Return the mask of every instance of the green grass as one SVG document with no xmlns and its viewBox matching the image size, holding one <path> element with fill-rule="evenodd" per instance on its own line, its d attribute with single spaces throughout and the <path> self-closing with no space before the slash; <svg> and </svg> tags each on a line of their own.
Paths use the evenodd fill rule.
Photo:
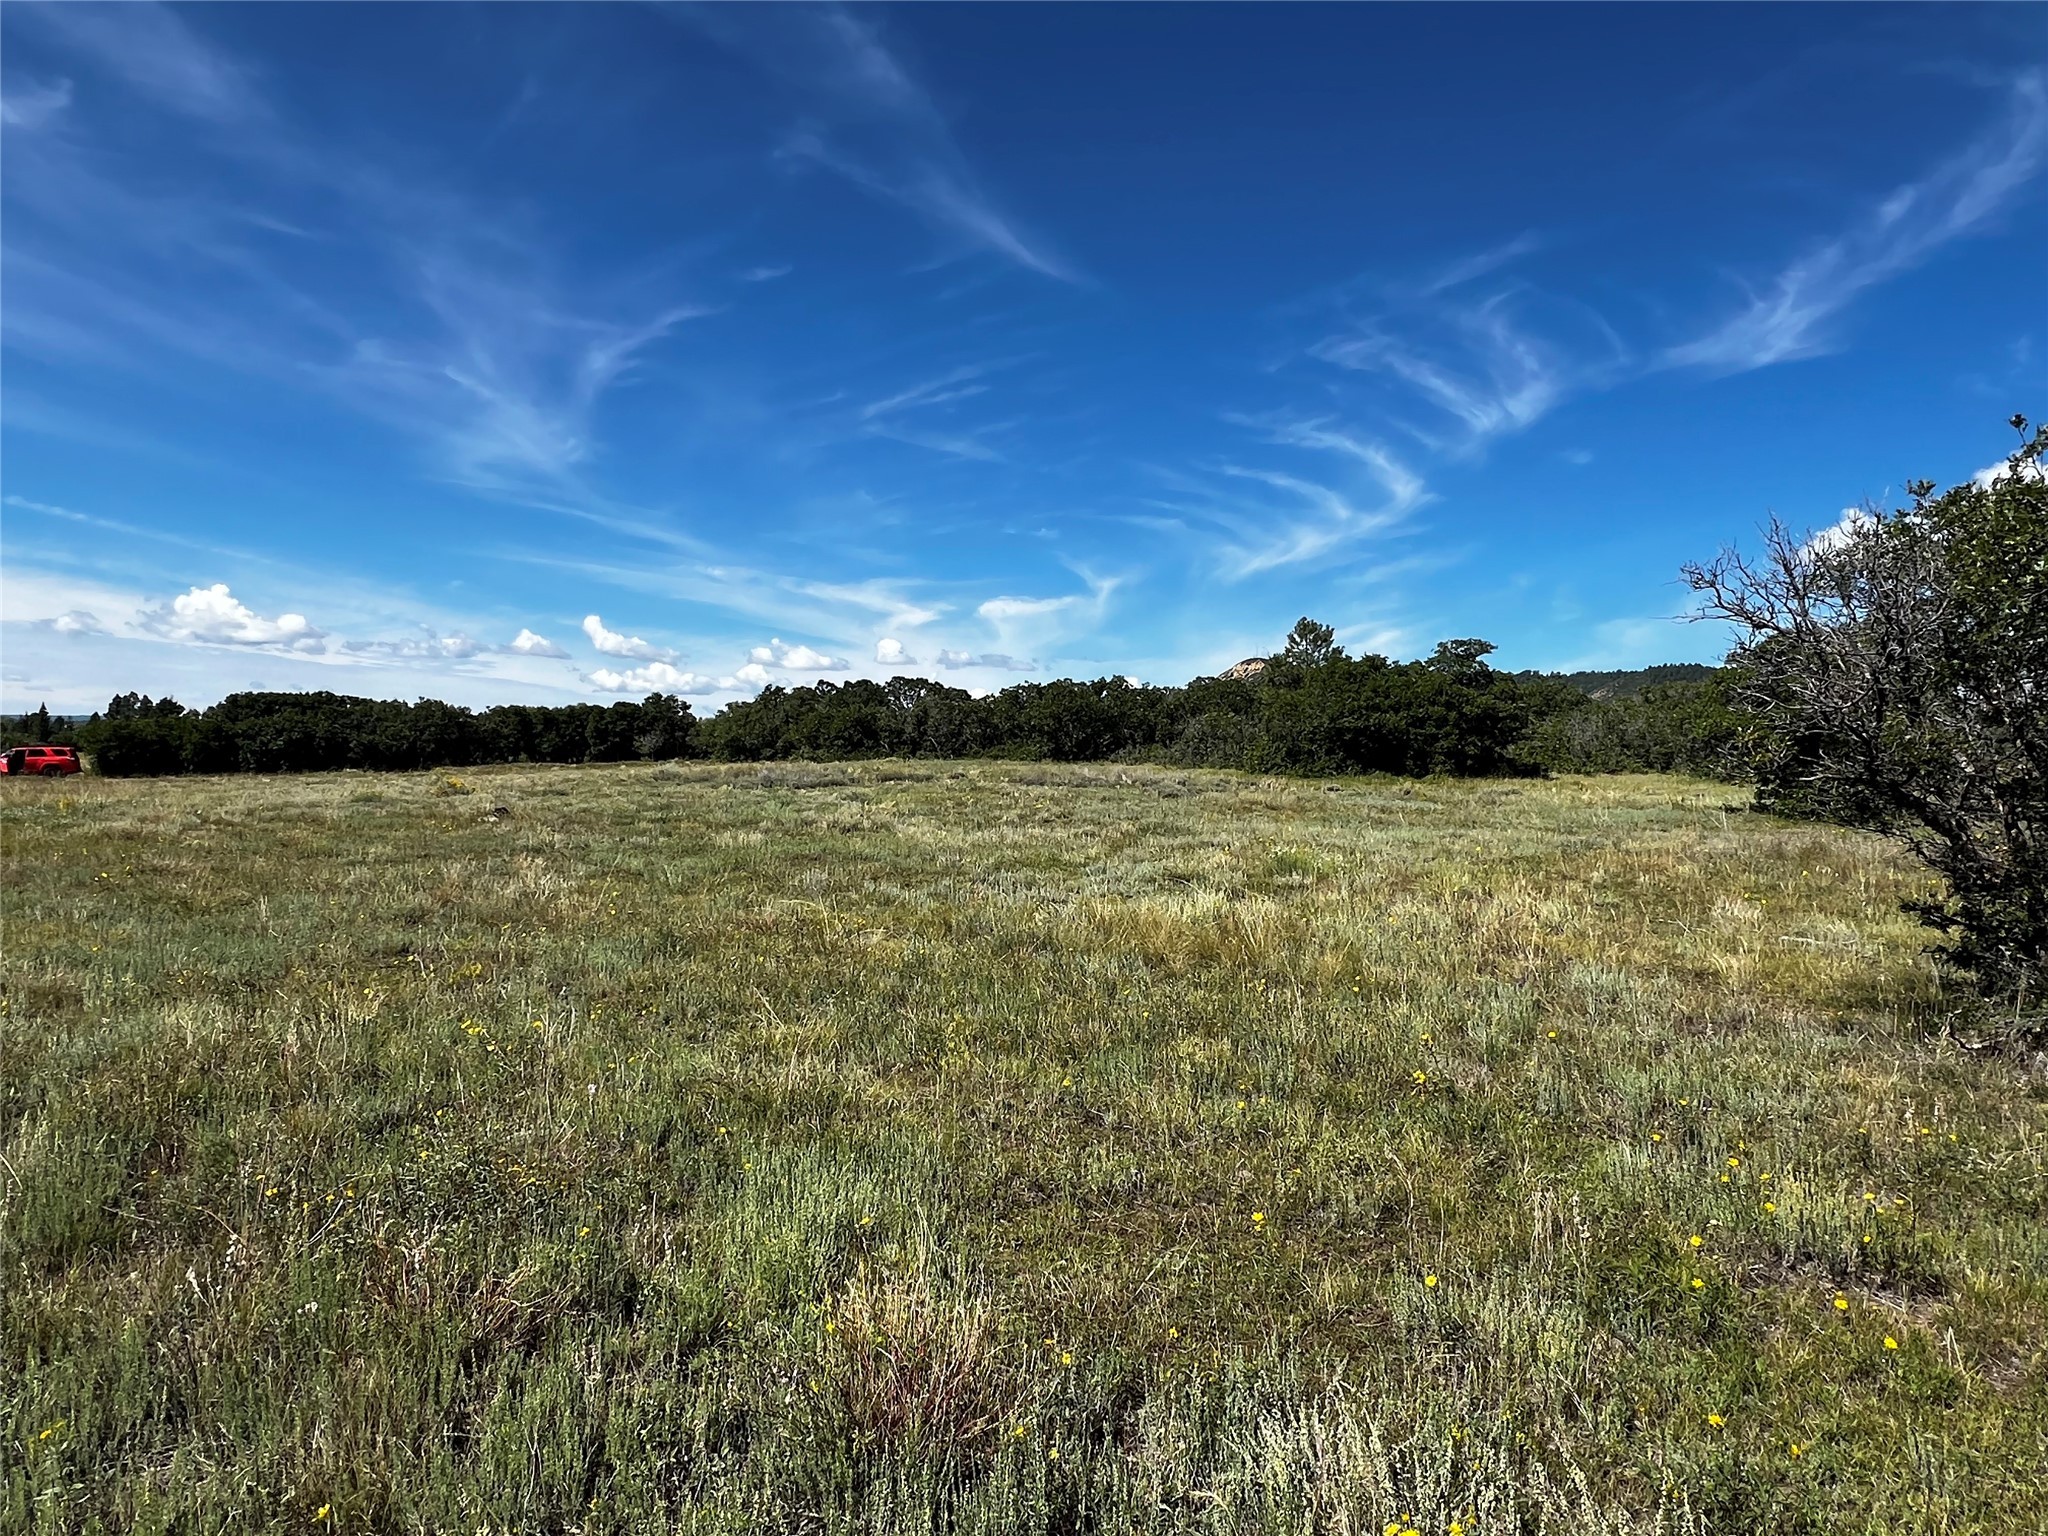
<svg viewBox="0 0 2048 1536">
<path fill-rule="evenodd" d="M 1897 903 L 1919 877 L 1877 842 L 1729 810 L 1740 791 L 1676 778 L 1334 785 L 1102 768 L 866 764 L 858 767 L 501 769 L 470 775 L 5 784 L 0 1130 L 0 1529 L 55 1532 L 1256 1531 L 2039 1531 L 2048 1514 L 2048 1089 L 2036 1066 L 1940 1039 L 1941 996 Z"/>
</svg>

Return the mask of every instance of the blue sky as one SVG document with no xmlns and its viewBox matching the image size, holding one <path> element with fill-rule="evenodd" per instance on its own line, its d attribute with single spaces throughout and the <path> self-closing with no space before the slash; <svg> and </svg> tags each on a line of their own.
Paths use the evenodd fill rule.
<svg viewBox="0 0 2048 1536">
<path fill-rule="evenodd" d="M 1273 648 L 1302 613 L 1332 622 L 1351 646 L 1413 656 L 1451 635 L 1492 639 L 1507 667 L 1617 666 L 1714 657 L 1721 637 L 1685 623 L 1677 568 L 1780 517 L 1817 528 L 1915 478 L 1966 479 L 2008 451 L 2005 416 L 2047 408 L 2048 33 L 2040 6 L 1251 7 L 9 6 L 0 11 L 0 356 L 0 706 L 85 710 L 130 687 L 202 704 L 241 687 L 310 688 L 480 704 L 682 692 L 703 712 L 774 682 L 916 673 L 983 690 L 1028 677 L 1116 674 L 1173 683 Z"/>
</svg>

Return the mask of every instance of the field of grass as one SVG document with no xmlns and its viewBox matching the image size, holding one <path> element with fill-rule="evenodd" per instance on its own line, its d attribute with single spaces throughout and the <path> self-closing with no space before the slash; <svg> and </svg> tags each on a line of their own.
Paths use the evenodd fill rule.
<svg viewBox="0 0 2048 1536">
<path fill-rule="evenodd" d="M 1677 779 L 1315 784 L 1136 769 L 873 763 L 865 766 L 517 768 L 442 775 L 0 784 L 5 936 L 0 1072 L 0 1530 L 48 1532 L 1417 1532 L 2032 1532 L 2048 1528 L 2048 1093 L 2037 1064 L 1940 1039 L 1941 997 L 1898 903 L 1919 877 L 1880 843 L 1740 812 L 1741 790 Z"/>
</svg>

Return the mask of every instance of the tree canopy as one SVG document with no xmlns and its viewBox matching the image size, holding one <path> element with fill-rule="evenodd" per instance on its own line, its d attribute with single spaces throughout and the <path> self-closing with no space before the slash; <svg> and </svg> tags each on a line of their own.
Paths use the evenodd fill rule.
<svg viewBox="0 0 2048 1536">
<path fill-rule="evenodd" d="M 1941 878 L 1945 889 L 1910 909 L 1951 938 L 1944 958 L 1982 988 L 2039 1019 L 2048 966 L 2048 484 L 2041 464 L 2048 433 L 2014 417 L 2022 443 L 2001 472 L 1936 493 L 1932 481 L 1909 485 L 1910 506 L 1890 511 L 1872 506 L 1825 535 L 1803 538 L 1774 522 L 1759 558 L 1731 552 L 1686 572 L 1706 615 L 1733 623 L 1741 638 L 1730 659 L 1729 691 L 1745 718 L 1762 807 L 1871 830 L 1903 841 Z"/>
</svg>

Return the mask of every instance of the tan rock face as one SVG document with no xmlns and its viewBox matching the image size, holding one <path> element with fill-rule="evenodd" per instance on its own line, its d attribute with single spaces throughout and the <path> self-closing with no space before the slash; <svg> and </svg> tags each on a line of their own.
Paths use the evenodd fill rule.
<svg viewBox="0 0 2048 1536">
<path fill-rule="evenodd" d="M 1248 680 L 1256 678 L 1268 666 L 1268 659 L 1260 657 L 1253 657 L 1241 661 L 1219 674 L 1220 678 L 1235 680 Z"/>
</svg>

